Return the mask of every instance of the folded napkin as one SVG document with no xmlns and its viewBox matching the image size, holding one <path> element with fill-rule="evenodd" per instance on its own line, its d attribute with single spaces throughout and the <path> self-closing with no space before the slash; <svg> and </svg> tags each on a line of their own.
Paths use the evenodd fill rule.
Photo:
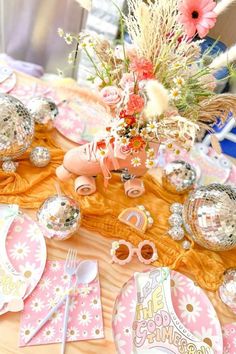
<svg viewBox="0 0 236 354">
<path fill-rule="evenodd" d="M 33 338 L 29 343 L 25 344 L 25 342 L 39 322 L 46 316 L 48 312 L 57 302 L 61 295 L 63 295 L 68 286 L 68 276 L 64 274 L 64 267 L 65 261 L 47 261 L 44 273 L 40 281 L 32 294 L 26 299 L 24 310 L 21 317 L 19 346 L 37 345 L 61 342 L 63 327 L 64 304 L 55 312 L 51 318 Z M 75 295 L 71 297 L 67 335 L 67 341 L 74 341 L 83 340 L 104 338 L 102 310 L 100 295 L 100 285 L 98 277 L 87 286 L 79 286 L 79 294 Z"/>
</svg>

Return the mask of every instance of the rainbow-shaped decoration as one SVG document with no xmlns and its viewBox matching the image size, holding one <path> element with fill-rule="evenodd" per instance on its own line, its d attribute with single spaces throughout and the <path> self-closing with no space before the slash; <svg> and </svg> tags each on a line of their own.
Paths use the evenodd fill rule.
<svg viewBox="0 0 236 354">
<path fill-rule="evenodd" d="M 151 227 L 153 223 L 153 220 L 150 215 L 150 212 L 146 210 L 144 206 L 140 205 L 141 206 L 126 208 L 128 209 L 123 210 L 118 217 L 119 220 L 123 223 L 135 229 L 144 233 L 146 232 L 147 228 Z"/>
</svg>

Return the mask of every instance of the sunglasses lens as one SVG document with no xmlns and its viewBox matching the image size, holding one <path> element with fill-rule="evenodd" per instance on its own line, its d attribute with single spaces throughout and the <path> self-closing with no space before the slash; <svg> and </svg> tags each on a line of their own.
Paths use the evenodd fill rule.
<svg viewBox="0 0 236 354">
<path fill-rule="evenodd" d="M 149 245 L 144 245 L 141 249 L 141 253 L 142 257 L 146 260 L 150 260 L 153 256 L 154 252 L 153 248 Z"/>
<path fill-rule="evenodd" d="M 124 260 L 128 258 L 129 254 L 129 249 L 126 245 L 122 244 L 118 246 L 120 247 L 117 249 L 115 254 L 118 259 L 120 260 Z"/>
</svg>

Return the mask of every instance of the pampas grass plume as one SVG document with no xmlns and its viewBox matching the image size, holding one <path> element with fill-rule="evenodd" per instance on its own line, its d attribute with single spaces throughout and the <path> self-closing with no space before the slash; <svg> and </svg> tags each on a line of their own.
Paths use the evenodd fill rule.
<svg viewBox="0 0 236 354">
<path fill-rule="evenodd" d="M 160 82 L 156 80 L 149 80 L 146 85 L 146 91 L 148 98 L 148 100 L 145 111 L 145 115 L 149 118 L 157 115 L 161 115 L 168 107 L 168 92 Z"/>
<path fill-rule="evenodd" d="M 225 11 L 234 1 L 235 3 L 235 0 L 220 0 L 222 1 L 218 2 L 214 10 L 214 12 L 218 15 L 219 15 Z"/>
<path fill-rule="evenodd" d="M 209 66 L 210 69 L 217 70 L 221 68 L 226 66 L 236 60 L 236 44 L 230 48 L 225 52 L 216 57 Z"/>
</svg>

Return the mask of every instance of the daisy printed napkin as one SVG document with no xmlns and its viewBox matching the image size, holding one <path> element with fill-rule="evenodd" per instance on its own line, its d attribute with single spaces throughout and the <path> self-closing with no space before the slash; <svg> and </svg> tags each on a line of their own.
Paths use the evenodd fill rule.
<svg viewBox="0 0 236 354">
<path fill-rule="evenodd" d="M 50 309 L 56 304 L 61 295 L 68 286 L 68 276 L 64 274 L 64 265 L 65 261 L 47 261 L 44 273 L 40 281 L 35 289 L 25 302 L 24 312 L 22 312 L 20 328 L 20 339 L 19 346 L 37 345 L 61 342 L 63 324 L 64 304 L 55 312 L 51 318 L 42 328 L 29 343 L 25 344 L 25 342 L 41 319 L 45 317 Z M 83 285 L 78 288 L 81 290 L 79 295 L 73 295 L 71 299 L 67 335 L 67 341 L 74 341 L 83 340 L 104 338 L 102 310 L 100 295 L 100 284 L 98 278 L 89 284 L 88 289 L 83 289 Z"/>
</svg>

